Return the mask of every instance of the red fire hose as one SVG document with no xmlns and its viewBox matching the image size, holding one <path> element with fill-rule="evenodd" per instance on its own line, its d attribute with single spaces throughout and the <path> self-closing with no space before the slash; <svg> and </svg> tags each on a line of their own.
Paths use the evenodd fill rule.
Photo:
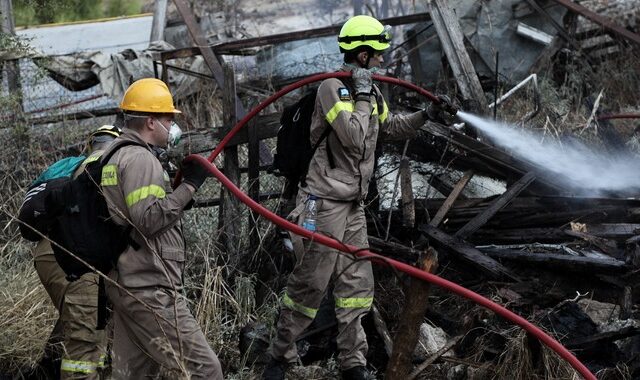
<svg viewBox="0 0 640 380">
<path fill-rule="evenodd" d="M 374 263 L 390 266 L 411 276 L 441 287 L 466 298 L 490 310 L 520 326 L 529 333 L 534 336 L 564 359 L 579 373 L 586 379 L 595 380 L 596 378 L 583 363 L 579 361 L 576 357 L 556 340 L 528 321 L 505 308 L 470 290 L 435 275 L 398 261 L 393 260 L 358 247 L 345 244 L 321 234 L 311 232 L 280 217 L 253 200 L 228 179 L 216 166 L 211 163 L 220 153 L 231 138 L 255 116 L 263 109 L 285 94 L 304 85 L 330 78 L 344 78 L 351 75 L 347 72 L 338 72 L 315 75 L 285 87 L 261 103 L 244 117 L 223 139 L 207 159 L 195 154 L 190 155 L 184 160 L 198 162 L 206 168 L 236 197 L 253 210 L 280 227 L 296 234 L 315 241 L 331 248 L 355 255 L 356 257 L 369 259 Z M 434 95 L 419 87 L 403 80 L 378 75 L 374 75 L 374 79 L 378 81 L 398 85 L 413 90 L 423 95 L 433 102 L 439 101 Z M 179 174 L 175 183 L 181 182 Z"/>
</svg>

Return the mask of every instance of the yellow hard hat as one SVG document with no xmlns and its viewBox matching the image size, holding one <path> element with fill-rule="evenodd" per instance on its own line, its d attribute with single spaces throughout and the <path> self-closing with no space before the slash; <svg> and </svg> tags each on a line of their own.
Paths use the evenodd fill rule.
<svg viewBox="0 0 640 380">
<path fill-rule="evenodd" d="M 364 15 L 359 15 L 351 18 L 345 23 L 341 29 L 338 39 L 339 45 L 341 52 L 350 51 L 362 46 L 368 46 L 377 51 L 381 51 L 387 49 L 390 45 L 391 40 L 390 27 L 385 26 L 376 19 L 370 16 Z"/>
<path fill-rule="evenodd" d="M 97 144 L 101 144 L 115 140 L 119 136 L 121 135 L 122 131 L 121 129 L 115 126 L 111 125 L 102 125 L 89 135 L 87 139 L 87 148 L 89 152 L 92 152 Z"/>
<path fill-rule="evenodd" d="M 166 84 L 161 80 L 153 78 L 145 78 L 136 81 L 130 85 L 126 91 L 120 104 L 120 108 L 125 111 L 131 111 L 151 113 L 182 113 L 174 107 L 173 98 Z"/>
<path fill-rule="evenodd" d="M 96 136 L 105 135 L 109 135 L 114 137 L 114 138 L 118 137 L 122 133 L 121 129 L 115 126 L 111 125 L 102 125 L 93 132 L 91 134 L 88 138 L 92 138 Z"/>
</svg>

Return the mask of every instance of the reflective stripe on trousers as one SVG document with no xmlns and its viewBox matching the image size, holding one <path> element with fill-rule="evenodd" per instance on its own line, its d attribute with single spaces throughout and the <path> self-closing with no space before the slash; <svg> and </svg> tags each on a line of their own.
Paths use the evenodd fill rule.
<svg viewBox="0 0 640 380">
<path fill-rule="evenodd" d="M 287 293 L 285 293 L 282 301 L 284 305 L 288 308 L 292 310 L 297 311 L 311 318 L 315 318 L 318 311 L 318 309 L 307 307 L 292 300 Z"/>
<path fill-rule="evenodd" d="M 88 374 L 96 372 L 96 371 L 100 363 L 88 361 L 76 361 L 67 359 L 63 359 L 61 365 L 61 371 L 67 372 L 82 373 Z"/>
<path fill-rule="evenodd" d="M 369 309 L 373 302 L 373 297 L 364 297 L 362 298 L 335 298 L 335 303 L 336 307 L 341 308 L 364 308 Z"/>
</svg>

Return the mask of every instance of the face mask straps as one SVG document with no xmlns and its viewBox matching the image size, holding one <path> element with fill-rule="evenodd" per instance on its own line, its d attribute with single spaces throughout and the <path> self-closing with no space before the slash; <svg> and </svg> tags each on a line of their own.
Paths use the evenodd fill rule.
<svg viewBox="0 0 640 380">
<path fill-rule="evenodd" d="M 182 135 L 182 131 L 178 124 L 172 121 L 169 129 L 166 128 L 158 119 L 154 118 L 162 127 L 168 134 L 168 149 L 175 147 L 180 141 Z"/>
</svg>

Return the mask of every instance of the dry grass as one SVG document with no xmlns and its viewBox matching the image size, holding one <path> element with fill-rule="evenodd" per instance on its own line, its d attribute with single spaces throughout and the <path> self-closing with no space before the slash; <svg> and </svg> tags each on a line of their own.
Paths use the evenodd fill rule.
<svg viewBox="0 0 640 380">
<path fill-rule="evenodd" d="M 0 373 L 15 373 L 21 370 L 27 370 L 38 361 L 42 353 L 43 347 L 57 318 L 57 313 L 44 289 L 41 285 L 26 245 L 13 242 L 13 248 L 5 248 L 0 256 L 0 287 L 0 352 Z"/>
<path fill-rule="evenodd" d="M 494 379 L 502 379 L 525 380 L 531 379 L 558 380 L 568 380 L 579 379 L 580 377 L 570 365 L 547 347 L 535 341 L 531 342 L 531 339 L 524 330 L 517 328 L 512 328 L 501 333 L 507 340 L 507 344 L 496 365 Z M 541 348 L 539 357 L 535 363 L 532 351 L 532 346 Z"/>
</svg>

